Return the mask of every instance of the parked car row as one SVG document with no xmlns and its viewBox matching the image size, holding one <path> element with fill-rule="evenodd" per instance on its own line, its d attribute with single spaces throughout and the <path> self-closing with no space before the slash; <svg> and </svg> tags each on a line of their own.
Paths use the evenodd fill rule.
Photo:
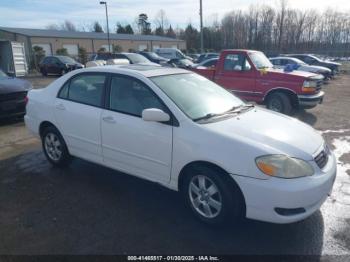
<svg viewBox="0 0 350 262">
<path fill-rule="evenodd" d="M 323 80 L 331 79 L 339 70 L 340 64 L 328 61 L 322 61 L 317 57 L 310 55 L 293 55 L 291 54 L 268 59 L 262 52 L 247 50 L 233 50 L 223 51 L 219 57 L 217 53 L 208 53 L 200 55 L 195 63 L 176 48 L 160 48 L 153 52 L 142 51 L 137 53 L 119 53 L 113 54 L 105 53 L 97 54 L 91 57 L 92 60 L 105 62 L 116 59 L 122 59 L 130 64 L 146 65 L 181 68 L 191 70 L 202 75 L 226 88 L 241 98 L 246 100 L 264 104 L 270 109 L 279 112 L 290 115 L 298 108 L 303 108 L 308 109 L 316 106 L 323 101 L 324 92 L 322 90 Z M 62 70 L 72 70 L 83 66 L 82 65 L 73 63 L 74 59 L 70 64 L 64 63 L 64 57 L 56 56 L 52 56 L 44 59 L 41 65 L 42 70 L 45 74 Z M 46 65 L 46 60 L 51 61 L 53 59 L 60 61 L 53 64 L 60 67 L 55 71 L 52 66 Z"/>
</svg>

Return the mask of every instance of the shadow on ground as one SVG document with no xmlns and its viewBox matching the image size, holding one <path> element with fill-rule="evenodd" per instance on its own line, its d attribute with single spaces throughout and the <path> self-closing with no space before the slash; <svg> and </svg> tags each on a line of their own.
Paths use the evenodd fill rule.
<svg viewBox="0 0 350 262">
<path fill-rule="evenodd" d="M 277 225 L 247 220 L 238 225 L 228 225 L 222 228 L 213 228 L 196 221 L 184 207 L 179 195 L 156 184 L 148 182 L 93 164 L 80 160 L 75 160 L 69 168 L 62 170 L 50 167 L 40 150 L 0 162 L 0 222 L 0 254 L 158 254 L 162 253 L 173 254 L 298 254 L 307 254 L 320 255 L 322 250 L 324 226 L 322 214 L 318 212 L 305 221 L 289 225 Z"/>
</svg>

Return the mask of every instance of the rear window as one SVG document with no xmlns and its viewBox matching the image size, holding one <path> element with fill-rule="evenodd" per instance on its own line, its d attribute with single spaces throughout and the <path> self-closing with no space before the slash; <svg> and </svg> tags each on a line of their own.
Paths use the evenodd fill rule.
<svg viewBox="0 0 350 262">
<path fill-rule="evenodd" d="M 89 74 L 85 75 L 80 75 L 73 78 L 62 87 L 58 95 L 59 98 L 65 99 L 84 104 L 98 107 L 102 107 L 102 98 L 105 84 L 106 76 L 102 74 Z"/>
</svg>

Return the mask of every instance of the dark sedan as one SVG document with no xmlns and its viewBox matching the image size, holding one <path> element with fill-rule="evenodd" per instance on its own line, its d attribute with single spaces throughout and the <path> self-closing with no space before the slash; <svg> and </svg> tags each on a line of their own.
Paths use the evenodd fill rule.
<svg viewBox="0 0 350 262">
<path fill-rule="evenodd" d="M 46 56 L 39 65 L 40 69 L 40 71 L 45 77 L 49 74 L 54 74 L 63 75 L 68 72 L 73 70 L 78 69 L 84 68 L 84 65 L 67 56 Z"/>
<path fill-rule="evenodd" d="M 168 62 L 170 60 L 165 58 L 164 58 L 160 56 L 154 52 L 151 52 L 141 51 L 138 53 L 142 55 L 152 62 L 159 64 L 164 64 Z"/>
<path fill-rule="evenodd" d="M 323 60 L 318 57 L 314 55 L 306 54 L 289 54 L 284 56 L 293 57 L 299 59 L 309 65 L 318 66 L 320 66 L 328 68 L 332 71 L 332 74 L 333 76 L 339 72 L 339 68 L 341 65 L 340 63 L 332 62 L 327 60 Z"/>
<path fill-rule="evenodd" d="M 0 118 L 21 117 L 25 114 L 25 108 L 27 100 L 27 93 L 32 87 L 31 83 L 25 80 L 17 79 L 19 78 L 10 77 L 0 70 Z"/>
</svg>

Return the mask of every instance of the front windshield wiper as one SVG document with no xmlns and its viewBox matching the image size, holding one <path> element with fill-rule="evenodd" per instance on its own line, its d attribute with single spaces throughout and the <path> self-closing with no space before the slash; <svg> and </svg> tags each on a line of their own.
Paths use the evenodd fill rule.
<svg viewBox="0 0 350 262">
<path fill-rule="evenodd" d="M 210 113 L 206 115 L 205 116 L 194 119 L 192 120 L 196 122 L 203 120 L 207 120 L 218 116 L 220 116 L 223 114 L 218 114 Z"/>
<path fill-rule="evenodd" d="M 245 105 L 236 106 L 225 112 L 226 114 L 229 113 L 238 113 L 242 111 L 243 110 L 249 109 L 255 107 L 255 105 L 251 104 L 243 104 Z"/>
<path fill-rule="evenodd" d="M 210 113 L 202 117 L 201 117 L 194 119 L 192 120 L 196 122 L 203 120 L 206 120 L 217 117 L 222 116 L 239 113 L 245 110 L 255 107 L 255 105 L 251 104 L 244 104 L 246 105 L 235 106 L 230 109 L 229 110 L 222 113 Z"/>
</svg>

